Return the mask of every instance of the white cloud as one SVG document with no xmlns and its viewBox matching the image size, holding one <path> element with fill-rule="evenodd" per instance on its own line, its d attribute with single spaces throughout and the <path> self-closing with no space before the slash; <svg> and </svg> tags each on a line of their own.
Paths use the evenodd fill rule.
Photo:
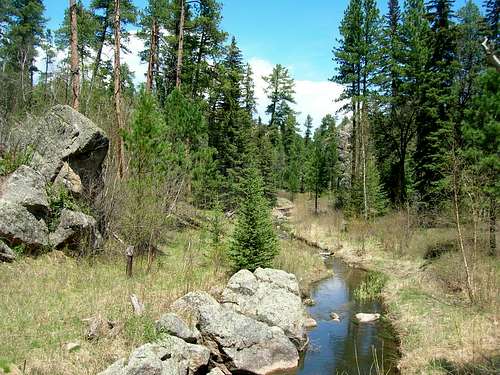
<svg viewBox="0 0 500 375">
<path fill-rule="evenodd" d="M 307 115 L 312 115 L 314 122 L 314 126 L 317 127 L 324 116 L 328 114 L 335 115 L 340 108 L 345 104 L 337 101 L 343 91 L 343 87 L 341 85 L 328 81 L 295 80 L 295 96 L 296 104 L 292 107 L 300 113 L 298 117 L 299 124 L 303 124 Z M 272 71 L 274 64 L 267 60 L 258 58 L 251 58 L 249 62 L 254 73 L 255 89 L 255 93 L 257 100 L 257 114 L 267 121 L 269 116 L 265 114 L 266 106 L 270 103 L 264 91 L 266 84 L 261 76 L 269 75 Z"/>
</svg>

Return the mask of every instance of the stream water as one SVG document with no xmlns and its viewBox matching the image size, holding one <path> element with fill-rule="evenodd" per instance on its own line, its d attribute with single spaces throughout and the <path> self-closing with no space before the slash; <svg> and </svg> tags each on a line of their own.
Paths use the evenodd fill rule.
<svg viewBox="0 0 500 375">
<path fill-rule="evenodd" d="M 332 268 L 334 273 L 332 277 L 318 282 L 310 295 L 316 304 L 309 308 L 309 313 L 317 322 L 317 326 L 309 332 L 310 342 L 308 349 L 304 354 L 298 369 L 292 375 L 361 375 L 398 374 L 396 367 L 398 355 L 396 336 L 391 326 L 383 319 L 373 323 L 358 324 L 352 319 L 357 312 L 374 313 L 383 313 L 383 307 L 380 300 L 375 300 L 367 302 L 360 302 L 354 299 L 354 291 L 365 277 L 365 271 L 348 267 L 345 263 L 337 259 L 333 258 L 326 261 L 328 267 Z M 333 321 L 330 317 L 331 312 L 337 313 L 341 318 L 340 322 Z"/>
</svg>

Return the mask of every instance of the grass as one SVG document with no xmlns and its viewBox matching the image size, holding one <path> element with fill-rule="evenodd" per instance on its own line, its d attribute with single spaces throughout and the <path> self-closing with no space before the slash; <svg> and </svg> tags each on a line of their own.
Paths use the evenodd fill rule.
<svg viewBox="0 0 500 375">
<path fill-rule="evenodd" d="M 380 297 L 384 287 L 387 281 L 387 276 L 381 272 L 373 271 L 369 271 L 366 276 L 366 277 L 354 291 L 354 297 L 359 300 L 363 301 L 370 300 Z"/>
<path fill-rule="evenodd" d="M 138 259 L 134 267 L 134 276 L 131 280 L 125 277 L 125 264 L 122 258 L 95 257 L 78 261 L 59 252 L 53 252 L 37 258 L 26 258 L 14 263 L 0 265 L 0 282 L 2 286 L 0 312 L 0 363 L 12 363 L 20 366 L 26 360 L 27 373 L 43 375 L 72 374 L 96 374 L 117 359 L 128 354 L 131 349 L 155 338 L 154 323 L 175 299 L 192 290 L 210 290 L 221 285 L 227 280 L 228 274 L 222 270 L 217 272 L 205 260 L 205 255 L 199 250 L 204 247 L 202 242 L 197 242 L 198 232 L 188 231 L 178 233 L 173 242 L 163 250 L 169 255 L 157 259 L 151 273 L 145 273 L 147 260 Z M 88 342 L 83 339 L 87 324 L 81 320 L 98 314 L 110 320 L 122 323 L 125 327 L 115 339 L 105 338 L 95 342 Z M 134 292 L 146 304 L 146 314 L 138 318 L 133 313 L 128 297 Z M 81 342 L 81 349 L 67 354 L 64 345 L 76 341 Z M 186 254 L 188 240 L 194 243 L 191 254 Z"/>
<path fill-rule="evenodd" d="M 388 316 L 400 336 L 402 356 L 399 365 L 402 374 L 488 374 L 498 373 L 500 352 L 497 341 L 500 336 L 499 315 L 499 302 L 500 262 L 485 255 L 487 250 L 479 248 L 475 254 L 471 249 L 471 230 L 466 225 L 464 230 L 468 245 L 468 255 L 473 261 L 474 282 L 477 299 L 474 305 L 468 303 L 464 285 L 465 278 L 462 261 L 455 245 L 455 233 L 452 223 L 441 220 L 433 227 L 421 225 L 420 219 L 410 212 L 394 212 L 368 223 L 361 220 L 343 218 L 342 213 L 330 208 L 328 199 L 324 198 L 320 201 L 320 215 L 313 215 L 313 203 L 306 195 L 296 198 L 296 207 L 292 220 L 296 233 L 331 249 L 347 262 L 388 276 L 382 294 L 387 307 Z M 366 285 L 366 292 L 373 287 Z"/>
<path fill-rule="evenodd" d="M 26 362 L 26 374 L 38 375 L 95 374 L 103 370 L 117 359 L 128 356 L 131 350 L 146 342 L 154 341 L 156 337 L 154 323 L 169 307 L 172 302 L 189 291 L 202 290 L 218 294 L 230 276 L 230 267 L 223 253 L 233 226 L 228 221 L 221 223 L 222 238 L 213 252 L 214 242 L 210 226 L 203 230 L 188 230 L 162 233 L 163 241 L 169 243 L 161 249 L 167 255 L 156 257 L 151 272 L 147 272 L 147 256 L 137 258 L 134 263 L 134 277 L 128 280 L 125 275 L 125 262 L 121 245 L 108 241 L 102 254 L 75 259 L 58 250 L 35 258 L 23 257 L 13 263 L 0 264 L 0 343 L 0 368 L 5 367 L 23 368 Z M 309 249 L 294 241 L 282 240 L 279 254 L 274 262 L 274 266 L 296 274 L 302 291 L 306 293 L 313 282 L 328 275 L 322 259 L 315 249 Z M 87 323 L 82 320 L 98 315 L 123 327 L 116 337 L 106 337 L 90 342 L 85 339 Z M 136 294 L 146 307 L 145 315 L 138 317 L 134 315 L 129 299 L 130 294 Z M 77 350 L 69 352 L 65 349 L 66 344 L 77 342 L 82 346 Z"/>
</svg>

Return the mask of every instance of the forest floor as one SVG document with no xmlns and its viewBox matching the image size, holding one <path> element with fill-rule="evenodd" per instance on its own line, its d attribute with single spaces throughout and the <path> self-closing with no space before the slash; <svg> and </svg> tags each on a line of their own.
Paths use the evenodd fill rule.
<svg viewBox="0 0 500 375">
<path fill-rule="evenodd" d="M 291 224 L 296 235 L 332 251 L 352 266 L 382 272 L 389 277 L 383 292 L 383 298 L 387 308 L 387 317 L 395 328 L 400 340 L 401 359 L 398 365 L 402 374 L 490 374 L 499 373 L 500 365 L 499 287 L 500 279 L 500 262 L 483 255 L 476 256 L 473 264 L 476 290 L 478 302 L 472 305 L 468 302 L 463 286 L 463 267 L 459 253 L 453 250 L 455 240 L 453 225 L 442 224 L 438 227 L 423 229 L 411 224 L 408 216 L 403 213 L 394 213 L 368 223 L 361 221 L 344 219 L 341 213 L 330 208 L 327 199 L 321 201 L 319 215 L 313 213 L 313 202 L 303 195 L 296 197 Z"/>
<path fill-rule="evenodd" d="M 125 263 L 122 246 L 112 241 L 106 244 L 103 254 L 79 259 L 67 256 L 62 251 L 54 251 L 35 258 L 23 257 L 13 263 L 0 263 L 0 374 L 9 367 L 16 374 L 15 369 L 21 369 L 18 374 L 55 375 L 94 375 L 118 359 L 127 356 L 133 348 L 155 339 L 155 322 L 169 307 L 174 300 L 192 290 L 204 290 L 216 295 L 221 292 L 231 274 L 227 260 L 214 258 L 207 239 L 208 233 L 200 228 L 166 233 L 164 240 L 168 245 L 162 247 L 165 255 L 156 258 L 148 273 L 146 258 L 138 258 L 134 264 L 134 276 L 128 280 L 125 275 Z M 320 255 L 312 248 L 304 255 L 304 247 L 296 241 L 281 240 L 281 251 L 275 260 L 274 266 L 296 274 L 304 291 L 314 282 L 328 274 Z M 120 328 L 115 336 L 92 341 L 84 339 L 88 324 L 84 319 L 96 316 L 115 322 Z M 145 305 L 145 313 L 139 317 L 134 315 L 129 298 L 130 294 L 136 294 Z M 79 349 L 69 351 L 67 347 L 68 343 L 79 343 Z M 228 222 L 226 241 L 232 228 Z"/>
</svg>

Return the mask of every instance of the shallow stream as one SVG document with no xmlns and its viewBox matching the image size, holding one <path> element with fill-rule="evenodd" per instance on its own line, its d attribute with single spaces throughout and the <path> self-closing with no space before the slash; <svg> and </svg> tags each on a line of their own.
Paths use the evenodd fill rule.
<svg viewBox="0 0 500 375">
<path fill-rule="evenodd" d="M 359 302 L 354 297 L 354 290 L 363 280 L 366 274 L 363 270 L 351 268 L 339 259 L 331 258 L 326 261 L 327 266 L 333 270 L 333 276 L 318 282 L 311 293 L 311 297 L 316 304 L 308 309 L 311 317 L 317 321 L 317 326 L 309 332 L 310 342 L 308 349 L 304 354 L 298 369 L 289 375 L 361 375 L 398 374 L 396 367 L 398 356 L 396 336 L 390 324 L 383 319 L 384 309 L 380 300 L 374 300 L 366 302 Z M 382 319 L 376 322 L 359 324 L 354 321 L 354 315 L 359 312 L 370 313 L 382 313 Z M 333 311 L 340 316 L 340 322 L 333 321 L 330 316 Z"/>
</svg>

